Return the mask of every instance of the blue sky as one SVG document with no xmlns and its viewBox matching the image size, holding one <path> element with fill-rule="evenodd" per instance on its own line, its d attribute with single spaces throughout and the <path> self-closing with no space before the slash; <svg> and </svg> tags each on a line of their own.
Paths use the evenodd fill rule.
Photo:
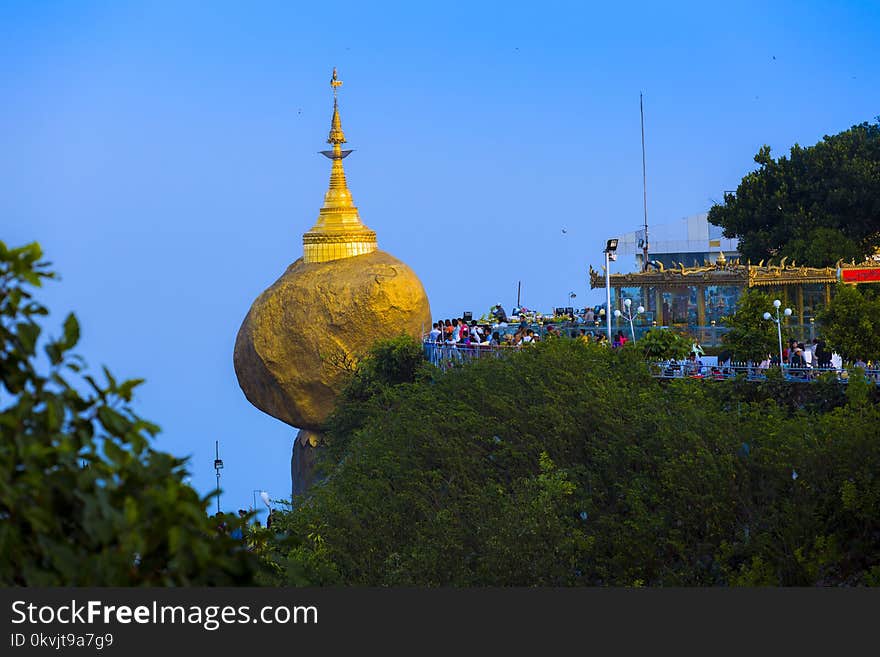
<svg viewBox="0 0 880 657">
<path fill-rule="evenodd" d="M 250 406 L 238 387 L 231 362 L 235 335 L 254 298 L 301 255 L 301 236 L 314 222 L 326 188 L 330 164 L 316 152 L 326 147 L 332 99 L 328 83 L 333 65 L 339 69 L 343 126 L 354 154 L 345 161 L 349 184 L 365 224 L 378 232 L 379 246 L 411 265 L 424 283 L 436 319 L 515 304 L 518 280 L 525 306 L 549 310 L 577 294 L 576 305 L 601 302 L 604 293 L 589 290 L 587 266 L 600 266 L 605 238 L 639 228 L 643 221 L 639 94 L 644 93 L 649 226 L 705 211 L 754 167 L 753 156 L 765 142 L 781 155 L 795 143 L 805 145 L 880 115 L 880 7 L 874 2 L 619 3 L 612 6 L 575 3 L 12 2 L 0 5 L 0 238 L 12 246 L 38 240 L 63 278 L 43 292 L 57 327 L 70 309 L 77 313 L 84 332 L 80 350 L 94 369 L 105 363 L 120 377 L 145 377 L 136 410 L 163 427 L 157 447 L 191 458 L 192 482 L 203 494 L 214 488 L 213 443 L 219 439 L 224 462 L 222 507 L 229 510 L 251 505 L 255 488 L 281 499 L 289 494 L 289 460 L 293 430 Z"/>
</svg>

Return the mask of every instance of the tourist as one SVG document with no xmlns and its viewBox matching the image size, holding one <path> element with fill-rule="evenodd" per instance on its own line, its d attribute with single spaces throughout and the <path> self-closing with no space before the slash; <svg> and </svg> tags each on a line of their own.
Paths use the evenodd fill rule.
<svg viewBox="0 0 880 657">
<path fill-rule="evenodd" d="M 797 339 L 790 339 L 788 343 L 782 354 L 783 361 L 790 365 L 790 360 L 794 352 L 797 347 Z"/>
<path fill-rule="evenodd" d="M 798 346 L 796 346 L 792 355 L 789 361 L 789 365 L 793 375 L 798 376 L 805 376 L 806 361 L 804 357 L 804 352 L 802 348 Z"/>
<path fill-rule="evenodd" d="M 686 372 L 692 376 L 699 376 L 702 372 L 703 363 L 698 356 L 696 352 L 691 352 L 686 363 Z"/>
<path fill-rule="evenodd" d="M 827 348 L 825 340 L 821 338 L 817 338 L 815 350 L 815 356 L 816 366 L 821 369 L 830 369 L 832 353 Z"/>
<path fill-rule="evenodd" d="M 432 329 L 429 334 L 428 342 L 433 343 L 437 343 L 441 341 L 442 332 L 440 329 L 440 323 L 433 323 Z"/>
<path fill-rule="evenodd" d="M 492 314 L 498 324 L 506 324 L 508 320 L 507 316 L 501 304 L 499 303 L 493 308 Z"/>
<path fill-rule="evenodd" d="M 238 512 L 239 520 L 241 524 L 235 526 L 235 527 L 230 533 L 230 537 L 236 540 L 243 540 L 244 538 L 243 527 L 246 523 L 246 519 L 247 513 L 245 509 L 239 509 Z"/>
</svg>

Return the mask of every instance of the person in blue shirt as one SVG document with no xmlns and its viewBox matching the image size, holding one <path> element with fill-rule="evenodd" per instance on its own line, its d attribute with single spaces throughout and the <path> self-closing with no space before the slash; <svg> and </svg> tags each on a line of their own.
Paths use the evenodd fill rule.
<svg viewBox="0 0 880 657">
<path fill-rule="evenodd" d="M 246 521 L 245 520 L 247 513 L 244 509 L 239 509 L 238 513 L 241 524 L 235 527 L 230 533 L 231 537 L 236 540 L 243 540 L 244 536 L 243 527 Z"/>
</svg>

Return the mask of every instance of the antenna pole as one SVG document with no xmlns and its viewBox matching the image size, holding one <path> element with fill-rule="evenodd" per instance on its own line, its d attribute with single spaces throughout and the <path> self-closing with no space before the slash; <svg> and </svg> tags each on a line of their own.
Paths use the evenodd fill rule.
<svg viewBox="0 0 880 657">
<path fill-rule="evenodd" d="M 643 263 L 643 271 L 648 271 L 648 255 L 649 251 L 648 232 L 647 206 L 646 183 L 645 137 L 644 128 L 644 118 L 642 94 L 640 93 L 641 138 L 642 148 L 643 180 L 644 225 Z"/>
<path fill-rule="evenodd" d="M 221 513 L 220 506 L 220 471 L 225 466 L 219 456 L 219 439 L 215 443 L 215 457 L 214 466 L 216 475 L 217 489 L 217 513 Z"/>
<path fill-rule="evenodd" d="M 517 308 L 518 310 L 521 306 L 520 305 L 521 281 L 518 281 L 517 302 Z"/>
</svg>

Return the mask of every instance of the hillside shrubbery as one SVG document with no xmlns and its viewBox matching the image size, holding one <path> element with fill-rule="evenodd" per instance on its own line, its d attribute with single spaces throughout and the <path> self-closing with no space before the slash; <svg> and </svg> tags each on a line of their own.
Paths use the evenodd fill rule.
<svg viewBox="0 0 880 657">
<path fill-rule="evenodd" d="M 874 585 L 880 583 L 880 422 L 875 389 L 855 380 L 844 389 L 827 381 L 777 400 L 785 383 L 679 381 L 663 384 L 650 377 L 638 349 L 613 350 L 572 340 L 550 340 L 502 359 L 483 359 L 447 373 L 411 366 L 404 337 L 378 347 L 345 395 L 330 425 L 326 480 L 279 523 L 288 537 L 267 550 L 279 583 L 388 586 L 577 585 L 670 586 L 751 585 Z M 401 377 L 390 371 L 396 353 Z"/>
</svg>

